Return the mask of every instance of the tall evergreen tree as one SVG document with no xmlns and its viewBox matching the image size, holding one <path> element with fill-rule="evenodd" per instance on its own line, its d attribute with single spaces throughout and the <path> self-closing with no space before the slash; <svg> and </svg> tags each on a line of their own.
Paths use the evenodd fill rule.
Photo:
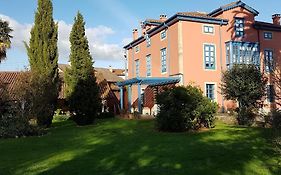
<svg viewBox="0 0 281 175">
<path fill-rule="evenodd" d="M 74 121 L 79 125 L 85 125 L 93 123 L 94 120 L 100 108 L 100 99 L 98 85 L 97 85 L 93 67 L 93 61 L 92 57 L 90 53 L 88 41 L 85 32 L 85 23 L 82 15 L 78 12 L 77 16 L 75 17 L 74 22 L 70 36 L 71 50 L 70 57 L 71 67 L 66 70 L 65 76 L 65 80 L 67 88 L 66 94 L 70 107 L 70 108 L 74 115 Z"/>
<path fill-rule="evenodd" d="M 36 87 L 42 89 L 39 96 L 34 98 L 36 105 L 34 106 L 38 107 L 37 120 L 38 124 L 45 126 L 50 126 L 54 112 L 55 108 L 56 101 L 58 96 L 59 83 L 58 70 L 58 50 L 57 46 L 58 34 L 58 25 L 54 22 L 53 17 L 53 8 L 51 0 L 38 0 L 38 6 L 37 11 L 35 14 L 35 24 L 31 31 L 31 36 L 29 46 L 25 43 L 29 58 L 30 67 L 32 72 L 33 78 L 32 76 L 33 81 L 44 81 L 44 87 Z"/>
<path fill-rule="evenodd" d="M 6 58 L 6 52 L 7 48 L 10 48 L 11 43 L 11 39 L 13 37 L 9 34 L 13 31 L 9 26 L 9 23 L 6 21 L 4 21 L 0 19 L 0 62 Z"/>
</svg>

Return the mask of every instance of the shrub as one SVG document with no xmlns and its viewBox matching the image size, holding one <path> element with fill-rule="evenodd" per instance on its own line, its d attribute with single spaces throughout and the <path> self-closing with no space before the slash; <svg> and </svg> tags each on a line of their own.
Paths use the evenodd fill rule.
<svg viewBox="0 0 281 175">
<path fill-rule="evenodd" d="M 207 127 L 209 128 L 213 126 L 214 116 L 217 110 L 217 104 L 210 101 L 210 100 L 203 96 L 202 92 L 199 88 L 189 85 L 186 87 L 176 87 L 172 89 L 167 90 L 157 96 L 157 103 L 160 107 L 160 111 L 156 117 L 156 125 L 159 130 L 177 132 L 193 129 L 199 129 L 202 127 Z"/>
<path fill-rule="evenodd" d="M 17 101 L 21 106 L 19 109 L 22 115 L 26 116 L 30 119 L 35 119 L 40 127 L 48 127 L 51 125 L 54 113 L 54 109 L 56 101 L 54 101 L 52 97 L 55 96 L 54 92 L 50 90 L 54 89 L 51 87 L 54 86 L 52 82 L 49 78 L 45 78 L 41 76 L 37 76 L 36 74 L 29 72 L 23 72 L 19 78 L 17 83 L 18 83 L 16 87 L 13 92 Z"/>
<path fill-rule="evenodd" d="M 114 113 L 110 112 L 102 112 L 104 113 L 100 113 L 98 116 L 99 119 L 103 119 L 114 118 L 115 117 Z"/>
<path fill-rule="evenodd" d="M 44 131 L 40 129 L 36 126 L 31 125 L 28 120 L 20 116 L 5 115 L 5 116 L 0 117 L 0 138 L 14 138 L 28 136 L 36 136 L 44 134 Z"/>
<path fill-rule="evenodd" d="M 230 69 L 224 72 L 222 79 L 221 90 L 224 97 L 228 100 L 233 100 L 238 102 L 239 106 L 237 111 L 238 113 L 238 123 L 242 125 L 248 125 L 253 124 L 253 118 L 255 114 L 254 108 L 259 108 L 261 104 L 262 96 L 263 98 L 265 94 L 266 80 L 263 76 L 260 70 L 254 65 L 242 64 L 238 64 L 240 65 L 235 65 Z"/>
</svg>

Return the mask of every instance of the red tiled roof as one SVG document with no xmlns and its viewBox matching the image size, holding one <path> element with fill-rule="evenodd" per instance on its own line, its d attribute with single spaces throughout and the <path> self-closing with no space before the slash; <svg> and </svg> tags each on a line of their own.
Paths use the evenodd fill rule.
<svg viewBox="0 0 281 175">
<path fill-rule="evenodd" d="M 13 93 L 12 93 L 15 88 L 16 84 L 18 79 L 21 74 L 21 72 L 0 72 L 0 83 L 4 85 L 10 97 L 13 99 L 14 97 Z M 0 96 L 3 92 L 3 89 L 0 89 Z"/>
<path fill-rule="evenodd" d="M 222 20 L 226 20 L 228 19 L 223 19 L 215 17 L 208 16 L 208 14 L 204 12 L 179 12 L 176 14 L 181 15 L 193 17 L 199 17 L 207 19 L 217 19 Z"/>
</svg>

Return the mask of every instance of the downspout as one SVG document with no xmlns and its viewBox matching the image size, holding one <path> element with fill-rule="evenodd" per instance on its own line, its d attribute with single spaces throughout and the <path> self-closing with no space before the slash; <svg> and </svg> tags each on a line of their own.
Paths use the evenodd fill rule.
<svg viewBox="0 0 281 175">
<path fill-rule="evenodd" d="M 223 24 L 223 20 L 221 20 L 219 28 L 219 32 L 220 44 L 220 65 L 221 71 L 220 73 L 221 77 L 221 81 L 223 77 L 222 71 L 223 73 L 223 65 L 222 50 L 222 37 L 221 28 Z M 221 100 L 222 104 L 222 107 L 221 112 L 224 113 L 225 111 L 224 102 L 224 98 L 222 94 L 222 102 Z"/>
<path fill-rule="evenodd" d="M 134 47 L 132 47 L 131 43 L 130 46 L 132 49 L 132 77 L 134 77 Z"/>
<path fill-rule="evenodd" d="M 169 27 L 165 22 L 164 24 L 164 28 L 165 26 L 166 33 L 168 36 L 167 35 L 168 42 L 168 46 L 167 51 L 168 49 L 167 61 L 168 65 L 167 63 L 167 68 L 168 78 L 170 75 L 170 34 L 168 32 L 168 27 Z"/>
</svg>

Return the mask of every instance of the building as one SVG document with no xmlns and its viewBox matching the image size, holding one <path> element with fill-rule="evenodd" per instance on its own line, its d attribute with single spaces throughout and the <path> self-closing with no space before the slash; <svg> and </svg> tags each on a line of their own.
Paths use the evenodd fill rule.
<svg viewBox="0 0 281 175">
<path fill-rule="evenodd" d="M 103 104 L 103 111 L 109 111 L 116 114 L 120 113 L 120 103 L 119 98 L 120 98 L 118 85 L 117 87 L 116 83 L 124 80 L 117 75 L 118 74 L 113 73 L 110 69 L 104 68 L 95 68 L 95 73 L 100 92 L 101 97 Z M 20 78 L 21 72 L 0 72 L 0 83 L 6 87 L 4 88 L 8 90 L 7 91 L 12 100 L 16 100 L 15 99 L 13 92 Z M 60 77 L 62 81 L 61 91 L 59 92 L 58 103 L 58 108 L 65 110 L 63 111 L 67 111 L 67 105 L 65 105 L 65 85 L 63 81 L 64 72 L 69 65 L 65 64 L 59 64 L 59 71 Z M 117 73 L 121 75 L 121 74 L 125 70 L 117 69 Z M 0 86 L 0 96 L 3 92 L 3 90 Z"/>
<path fill-rule="evenodd" d="M 141 81 L 151 78 L 168 78 L 176 77 L 180 80 L 178 85 L 185 85 L 192 83 L 199 86 L 203 91 L 206 96 L 215 101 L 224 109 L 234 108 L 235 104 L 229 101 L 225 101 L 220 93 L 219 87 L 221 80 L 222 72 L 236 64 L 246 63 L 247 64 L 254 64 L 260 67 L 261 71 L 269 77 L 267 97 L 264 108 L 269 109 L 275 106 L 274 92 L 279 91 L 270 78 L 272 74 L 280 69 L 281 45 L 280 46 L 281 36 L 280 14 L 276 14 L 272 15 L 272 23 L 257 21 L 254 19 L 260 13 L 240 0 L 222 6 L 208 13 L 200 12 L 180 12 L 174 15 L 169 18 L 165 15 L 160 15 L 160 19 L 148 19 L 142 22 L 141 31 L 133 29 L 133 41 L 124 47 L 126 52 L 128 71 L 128 80 L 119 85 L 121 89 L 127 85 L 129 89 L 135 82 L 130 81 L 137 78 Z M 140 97 L 147 95 L 143 93 L 148 86 L 139 83 L 138 86 L 132 86 L 129 108 L 136 101 L 141 102 Z M 148 84 L 150 89 L 152 85 Z M 139 106 L 138 110 L 142 110 Z"/>
<path fill-rule="evenodd" d="M 107 111 L 111 112 L 115 114 L 119 114 L 120 112 L 120 98 L 119 89 L 116 83 L 125 80 L 122 78 L 118 76 L 125 70 L 120 69 L 113 69 L 101 68 L 95 67 L 94 70 L 95 70 L 95 74 L 99 88 L 102 102 L 102 110 L 103 112 Z M 62 80 L 62 86 L 59 98 L 60 107 L 63 108 L 66 106 L 65 103 L 65 88 L 66 88 L 65 84 L 63 80 L 65 70 L 70 67 L 68 64 L 59 64 L 59 73 Z M 116 74 L 112 71 L 115 70 Z"/>
</svg>

